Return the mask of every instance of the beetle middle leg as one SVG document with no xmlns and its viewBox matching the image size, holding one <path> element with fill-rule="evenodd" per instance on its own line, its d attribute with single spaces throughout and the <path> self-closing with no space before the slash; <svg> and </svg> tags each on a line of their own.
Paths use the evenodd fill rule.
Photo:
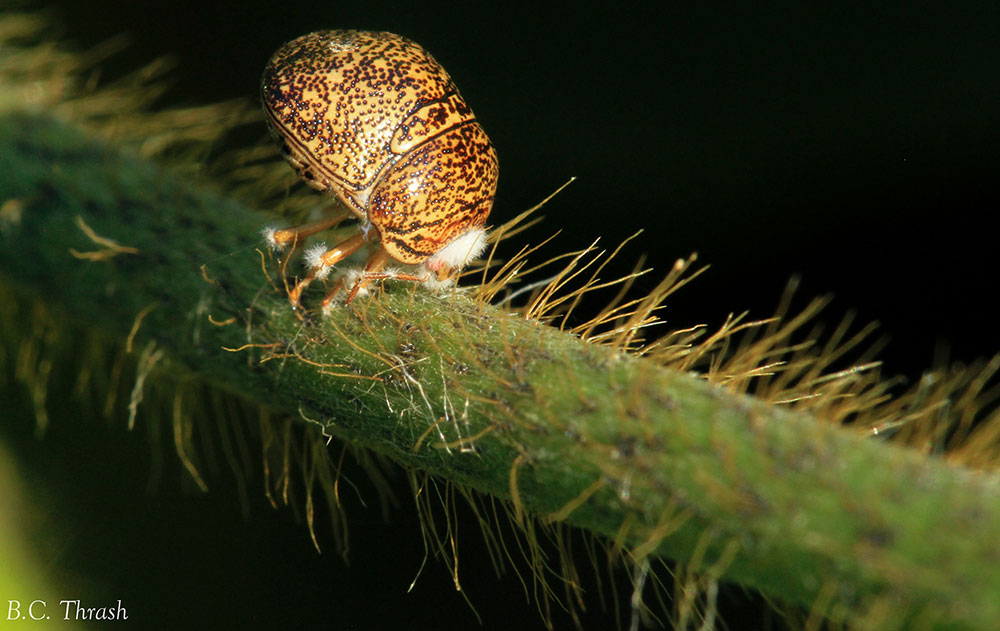
<svg viewBox="0 0 1000 631">
<path fill-rule="evenodd" d="M 325 251 L 319 246 L 320 250 L 313 253 L 307 252 L 307 260 L 309 264 L 309 271 L 307 275 L 298 281 L 289 293 L 289 299 L 293 307 L 298 307 L 302 293 L 314 280 L 325 278 L 329 273 L 333 265 L 348 257 L 366 244 L 368 240 L 364 234 L 358 234 Z"/>
<path fill-rule="evenodd" d="M 321 307 L 324 311 L 328 309 L 339 292 L 343 290 L 347 291 L 346 303 L 350 303 L 370 281 L 391 279 L 418 282 L 424 282 L 426 277 L 384 269 L 391 258 L 389 254 L 384 247 L 379 246 L 368 259 L 363 270 L 357 276 L 348 290 L 347 290 L 345 277 L 341 277 L 333 288 L 322 301 Z"/>
</svg>

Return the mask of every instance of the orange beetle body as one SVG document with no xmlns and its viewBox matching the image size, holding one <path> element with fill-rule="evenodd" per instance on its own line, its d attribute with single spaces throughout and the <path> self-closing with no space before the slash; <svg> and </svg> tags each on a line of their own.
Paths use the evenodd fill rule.
<svg viewBox="0 0 1000 631">
<path fill-rule="evenodd" d="M 434 271 L 459 267 L 481 252 L 485 239 L 483 227 L 492 206 L 498 178 L 497 158 L 493 145 L 445 70 L 420 45 L 392 33 L 349 31 L 321 31 L 302 36 L 282 46 L 269 60 L 262 79 L 262 98 L 269 125 L 289 162 L 311 187 L 336 195 L 360 220 L 367 241 L 373 228 L 385 255 L 402 264 L 422 264 Z"/>
</svg>

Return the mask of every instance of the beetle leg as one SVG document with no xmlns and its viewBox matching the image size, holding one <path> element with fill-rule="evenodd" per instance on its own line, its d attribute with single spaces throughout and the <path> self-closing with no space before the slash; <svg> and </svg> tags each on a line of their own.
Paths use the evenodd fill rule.
<svg viewBox="0 0 1000 631">
<path fill-rule="evenodd" d="M 347 294 L 346 303 L 349 304 L 370 281 L 391 279 L 418 282 L 425 282 L 426 277 L 384 269 L 391 258 L 387 251 L 380 246 L 371 256 L 362 270 L 353 281 Z M 321 303 L 321 307 L 324 311 L 329 309 L 334 299 L 340 291 L 345 290 L 345 286 L 348 281 L 345 277 L 341 277 Z"/>
<path fill-rule="evenodd" d="M 428 278 L 420 276 L 392 271 L 384 271 L 382 272 L 365 272 L 356 280 L 347 299 L 347 303 L 350 303 L 357 294 L 369 281 L 378 280 L 400 280 L 416 282 L 425 282 Z"/>
<path fill-rule="evenodd" d="M 340 291 L 344 289 L 346 278 L 341 275 L 336 281 L 333 287 L 324 298 L 321 304 L 321 310 L 325 315 L 329 309 L 333 299 Z"/>
<path fill-rule="evenodd" d="M 309 273 L 303 279 L 299 280 L 289 293 L 289 299 L 294 309 L 299 305 L 301 294 L 314 279 L 326 277 L 332 266 L 360 249 L 367 241 L 364 235 L 358 234 L 342 242 L 333 248 L 317 253 L 312 257 L 307 251 L 307 259 L 310 263 Z"/>
<path fill-rule="evenodd" d="M 454 267 L 446 265 L 442 265 L 433 270 L 436 278 L 439 282 L 443 282 L 449 279 L 452 274 Z"/>
<path fill-rule="evenodd" d="M 295 227 L 280 229 L 267 228 L 264 233 L 266 241 L 270 247 L 276 250 L 281 250 L 290 245 L 294 247 L 302 244 L 306 238 L 335 226 L 351 215 L 350 210 L 344 209 L 327 218 Z"/>
<path fill-rule="evenodd" d="M 366 263 L 363 271 L 354 282 L 346 301 L 348 305 L 356 296 L 358 292 L 366 283 L 370 275 L 375 275 L 380 273 L 384 268 L 390 259 L 390 256 L 384 247 L 379 246 L 372 254 Z"/>
</svg>

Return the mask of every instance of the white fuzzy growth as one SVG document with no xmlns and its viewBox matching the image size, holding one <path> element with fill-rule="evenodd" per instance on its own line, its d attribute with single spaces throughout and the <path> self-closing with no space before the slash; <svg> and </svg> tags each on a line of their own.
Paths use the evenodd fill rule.
<svg viewBox="0 0 1000 631">
<path fill-rule="evenodd" d="M 324 317 L 328 317 L 338 309 L 340 305 L 336 300 L 332 300 L 323 304 L 321 314 Z"/>
<path fill-rule="evenodd" d="M 322 242 L 315 244 L 306 249 L 303 255 L 303 262 L 306 267 L 310 269 L 314 269 L 324 265 L 322 259 L 323 256 L 327 250 L 326 244 Z"/>
<path fill-rule="evenodd" d="M 278 229 L 272 226 L 267 226 L 262 231 L 263 238 L 268 246 L 273 250 L 280 251 L 285 247 L 281 244 L 276 240 L 275 235 Z"/>
<path fill-rule="evenodd" d="M 455 275 L 449 276 L 442 280 L 439 280 L 435 274 L 430 274 L 423 282 L 424 287 L 434 292 L 441 292 L 453 288 L 456 283 Z"/>
<path fill-rule="evenodd" d="M 328 276 L 333 267 L 324 264 L 323 255 L 328 251 L 325 243 L 318 243 L 305 250 L 303 257 L 303 263 L 313 274 L 316 279 L 323 279 Z"/>
<path fill-rule="evenodd" d="M 487 245 L 485 229 L 475 228 L 458 237 L 428 259 L 425 264 L 428 269 L 435 271 L 444 268 L 462 268 L 469 262 L 481 256 L 485 250 Z"/>
<path fill-rule="evenodd" d="M 345 296 L 353 290 L 356 283 L 363 278 L 364 274 L 363 270 L 357 269 L 349 269 L 344 274 L 344 286 Z M 363 282 L 358 288 L 355 298 L 369 295 L 369 291 Z"/>
</svg>

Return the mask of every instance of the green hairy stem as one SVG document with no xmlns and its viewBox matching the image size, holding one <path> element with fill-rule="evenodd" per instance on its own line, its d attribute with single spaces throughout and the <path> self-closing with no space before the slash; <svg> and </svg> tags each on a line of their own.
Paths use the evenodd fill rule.
<svg viewBox="0 0 1000 631">
<path fill-rule="evenodd" d="M 134 347 L 161 350 L 165 358 L 217 387 L 321 425 L 324 432 L 382 453 L 403 465 L 512 502 L 516 513 L 569 523 L 616 541 L 639 561 L 652 556 L 691 562 L 706 571 L 855 626 L 995 629 L 1000 619 L 1000 486 L 994 474 L 975 473 L 712 385 L 694 375 L 679 373 L 472 300 L 462 292 L 439 294 L 397 282 L 326 314 L 293 312 L 280 286 L 280 258 L 258 250 L 268 217 L 212 188 L 93 138 L 75 126 L 41 115 L 0 113 L 0 279 L 122 339 L 134 332 Z"/>
</svg>

